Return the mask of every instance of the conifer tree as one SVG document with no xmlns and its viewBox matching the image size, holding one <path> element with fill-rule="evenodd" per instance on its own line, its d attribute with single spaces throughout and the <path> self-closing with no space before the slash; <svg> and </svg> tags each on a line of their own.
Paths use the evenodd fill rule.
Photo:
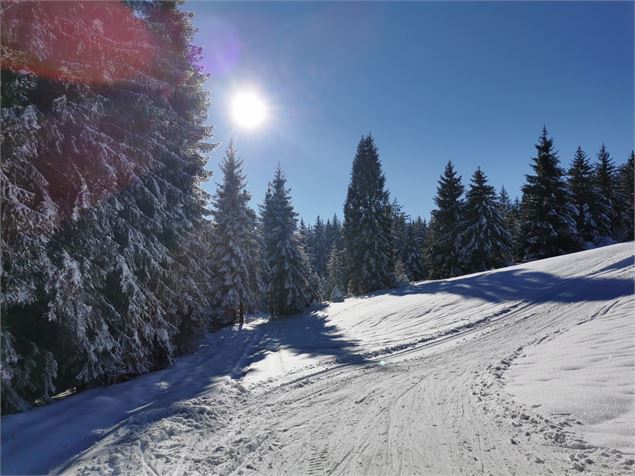
<svg viewBox="0 0 635 476">
<path fill-rule="evenodd" d="M 220 166 L 223 173 L 223 181 L 218 187 L 213 203 L 213 215 L 214 221 L 211 239 L 211 254 L 215 272 L 214 281 L 215 302 L 222 314 L 223 322 L 231 323 L 237 320 L 242 324 L 245 312 L 256 308 L 260 291 L 258 279 L 258 243 L 256 231 L 256 214 L 248 205 L 251 195 L 247 192 L 245 178 L 242 171 L 242 162 L 236 155 L 236 150 L 231 143 Z"/>
<path fill-rule="evenodd" d="M 394 248 L 394 254 L 397 260 L 402 260 L 402 265 L 405 258 L 406 252 L 407 230 L 409 217 L 404 213 L 401 206 L 395 197 L 391 205 L 392 211 L 392 232 Z"/>
<path fill-rule="evenodd" d="M 410 281 L 418 281 L 424 279 L 427 275 L 427 271 L 425 266 L 424 251 L 423 243 L 425 239 L 425 224 L 418 217 L 418 221 L 410 222 L 406 228 L 406 235 L 404 249 L 404 255 L 403 262 L 405 267 L 405 271 Z"/>
<path fill-rule="evenodd" d="M 325 294 L 328 299 L 335 302 L 342 300 L 346 292 L 347 276 L 343 252 L 338 245 L 334 245 L 331 250 L 327 267 L 327 278 L 325 288 Z"/>
<path fill-rule="evenodd" d="M 349 277 L 349 290 L 355 294 L 361 294 L 384 288 L 391 287 L 394 283 L 394 272 L 395 262 L 392 233 L 392 208 L 389 201 L 389 193 L 385 188 L 385 178 L 382 171 L 378 151 L 370 134 L 360 140 L 353 163 L 351 179 L 344 208 L 344 216 L 343 233 Z"/>
<path fill-rule="evenodd" d="M 438 279 L 456 276 L 462 274 L 462 265 L 460 253 L 460 245 L 457 239 L 460 229 L 462 218 L 463 204 L 462 197 L 464 188 L 461 182 L 461 178 L 455 171 L 452 163 L 448 162 L 442 175 L 438 182 L 437 193 L 435 200 L 437 207 L 433 212 L 428 228 L 428 237 L 426 249 L 426 257 L 430 279 Z"/>
<path fill-rule="evenodd" d="M 311 230 L 310 237 L 308 241 L 309 254 L 312 262 L 313 268 L 319 277 L 325 277 L 329 251 L 327 247 L 325 232 L 325 227 L 319 215 L 318 215 L 315 223 Z"/>
<path fill-rule="evenodd" d="M 634 239 L 634 231 L 635 209 L 634 205 L 635 199 L 635 188 L 634 167 L 635 153 L 632 151 L 629 156 L 626 163 L 621 166 L 619 173 L 619 191 L 624 203 L 624 210 L 623 214 L 625 219 L 624 227 L 625 231 L 623 239 L 629 241 Z"/>
<path fill-rule="evenodd" d="M 511 248 L 512 262 L 519 261 L 518 252 L 520 237 L 520 207 L 517 197 L 513 203 L 504 185 L 501 189 L 498 199 L 499 206 L 501 215 L 511 236 Z"/>
<path fill-rule="evenodd" d="M 264 203 L 261 207 L 261 213 L 264 259 L 266 266 L 264 273 L 265 290 L 271 316 L 276 317 L 295 313 L 310 305 L 312 301 L 319 298 L 318 290 L 312 287 L 312 276 L 313 272 L 308 258 L 301 244 L 299 235 L 296 231 L 297 225 L 297 215 L 292 206 L 289 191 L 286 187 L 286 178 L 280 167 L 278 167 L 265 195 Z"/>
<path fill-rule="evenodd" d="M 198 185 L 209 176 L 204 167 L 211 129 L 206 126 L 207 95 L 203 86 L 205 77 L 197 64 L 201 51 L 190 44 L 193 32 L 189 16 L 171 2 L 121 2 L 3 3 L 2 140 L 3 233 L 2 320 L 2 411 L 15 411 L 50 396 L 54 391 L 105 383 L 167 365 L 176 353 L 187 348 L 189 337 L 211 324 L 210 275 L 203 241 L 207 196 Z M 72 25 L 83 41 L 81 50 L 67 48 L 68 25 Z M 117 25 L 117 29 L 103 30 L 103 25 Z"/>
<path fill-rule="evenodd" d="M 603 142 L 598 153 L 594 180 L 598 195 L 598 219 L 597 224 L 599 237 L 598 244 L 615 242 L 620 232 L 621 224 L 619 221 L 617 187 L 616 169 L 612 159 Z"/>
<path fill-rule="evenodd" d="M 495 189 L 487 183 L 487 178 L 480 168 L 477 168 L 472 177 L 470 187 L 466 194 L 466 200 L 464 209 L 462 231 L 460 235 L 461 250 L 464 266 L 463 271 L 469 273 L 488 270 L 509 265 L 512 260 L 512 243 L 511 236 L 508 226 L 500 212 L 500 205 L 497 200 Z"/>
<path fill-rule="evenodd" d="M 326 247 L 329 253 L 333 246 L 337 246 L 341 248 L 342 236 L 342 227 L 339 219 L 335 213 L 332 218 L 328 220 L 325 226 L 325 233 Z"/>
<path fill-rule="evenodd" d="M 598 223 L 602 223 L 603 218 L 599 212 L 599 202 L 598 193 L 594 181 L 593 170 L 585 153 L 579 146 L 574 156 L 569 172 L 568 184 L 571 195 L 572 203 L 577 208 L 576 223 L 577 230 L 586 247 L 590 247 L 599 241 L 600 237 L 598 230 Z"/>
<path fill-rule="evenodd" d="M 575 221 L 576 209 L 571 203 L 571 199 L 564 178 L 564 173 L 559 164 L 559 160 L 553 145 L 553 139 L 549 137 L 545 127 L 536 146 L 537 154 L 533 159 L 532 169 L 535 173 L 526 175 L 526 182 L 522 189 L 523 193 L 521 227 L 521 248 L 523 255 L 523 262 L 555 256 L 581 250 L 581 241 L 577 234 Z"/>
</svg>

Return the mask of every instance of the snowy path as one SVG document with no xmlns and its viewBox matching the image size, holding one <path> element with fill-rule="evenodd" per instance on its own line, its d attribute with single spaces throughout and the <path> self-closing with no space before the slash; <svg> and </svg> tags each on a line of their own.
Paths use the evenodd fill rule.
<svg viewBox="0 0 635 476">
<path fill-rule="evenodd" d="M 389 474 L 500 474 L 575 473 L 632 474 L 634 467 L 635 425 L 630 417 L 635 407 L 635 343 L 632 242 L 452 280 L 425 282 L 391 293 L 348 300 L 302 316 L 274 322 L 254 321 L 242 331 L 226 330 L 210 336 L 196 354 L 180 359 L 174 367 L 115 386 L 94 390 L 2 421 L 2 473 L 42 472 L 55 468 L 67 474 Z"/>
</svg>

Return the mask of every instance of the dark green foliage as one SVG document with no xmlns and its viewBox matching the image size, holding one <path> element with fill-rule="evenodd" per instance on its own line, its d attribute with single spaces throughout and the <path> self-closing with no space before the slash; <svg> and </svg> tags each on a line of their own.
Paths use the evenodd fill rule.
<svg viewBox="0 0 635 476">
<path fill-rule="evenodd" d="M 626 163 L 622 165 L 619 171 L 619 193 L 623 201 L 624 210 L 623 214 L 625 222 L 624 225 L 624 231 L 625 231 L 623 239 L 628 241 L 634 239 L 634 224 L 635 218 L 634 214 L 635 190 L 634 167 L 635 153 L 632 151 L 629 156 Z"/>
<path fill-rule="evenodd" d="M 585 246 L 589 247 L 601 240 L 601 236 L 600 229 L 608 229 L 608 217 L 601 213 L 598 192 L 594 179 L 593 169 L 586 155 L 582 149 L 578 147 L 569 170 L 569 178 L 568 182 L 572 203 L 577 208 L 576 223 L 577 231 L 581 238 L 586 244 Z"/>
<path fill-rule="evenodd" d="M 382 172 L 378 151 L 370 134 L 360 140 L 353 163 L 351 179 L 344 208 L 344 217 L 343 234 L 346 251 L 349 290 L 355 294 L 361 294 L 393 286 L 395 262 L 392 233 L 392 208 L 389 201 L 389 194 L 385 187 L 385 178 Z"/>
<path fill-rule="evenodd" d="M 258 238 L 256 232 L 256 214 L 248 205 L 251 195 L 245 189 L 246 182 L 242 170 L 242 161 L 236 157 L 236 151 L 231 143 L 222 162 L 223 182 L 218 186 L 214 201 L 213 215 L 214 221 L 211 237 L 211 261 L 214 271 L 214 301 L 221 314 L 221 321 L 232 324 L 235 320 L 243 322 L 245 312 L 256 309 L 260 292 L 258 269 Z"/>
<path fill-rule="evenodd" d="M 620 214 L 618 211 L 617 178 L 615 166 L 604 144 L 602 144 L 597 155 L 597 162 L 595 168 L 594 184 L 598 194 L 598 213 L 599 215 L 597 224 L 600 240 L 607 242 L 618 239 L 621 231 Z"/>
<path fill-rule="evenodd" d="M 197 63 L 198 51 L 190 45 L 192 30 L 189 17 L 173 3 L 149 2 L 134 4 L 135 12 L 118 2 L 14 3 L 2 3 L 3 50 L 2 103 L 2 274 L 2 411 L 21 409 L 60 390 L 111 382 L 166 365 L 174 355 L 187 347 L 189 338 L 210 323 L 210 273 L 205 265 L 207 252 L 201 238 L 207 227 L 204 217 L 207 196 L 198 186 L 208 175 L 204 168 L 211 130 L 206 125 L 207 97 Z M 130 38 L 157 38 L 156 50 L 141 41 L 121 45 L 111 31 L 100 32 L 98 20 L 116 25 Z M 65 49 L 56 32 L 72 27 L 85 36 L 83 53 Z M 49 66 L 46 70 L 33 65 L 7 69 L 36 56 Z"/>
<path fill-rule="evenodd" d="M 462 263 L 460 253 L 460 246 L 457 240 L 462 220 L 463 204 L 462 197 L 464 189 L 460 178 L 455 171 L 452 163 L 448 162 L 443 174 L 439 180 L 435 200 L 437 207 L 432 213 L 431 219 L 428 228 L 428 236 L 426 250 L 426 259 L 428 266 L 428 271 L 430 279 L 438 279 L 456 276 L 462 274 Z"/>
<path fill-rule="evenodd" d="M 512 261 L 512 241 L 511 234 L 506 221 L 502 216 L 494 187 L 487 183 L 487 178 L 479 167 L 472 176 L 470 188 L 466 194 L 466 201 L 464 206 L 462 231 L 460 235 L 461 252 L 463 260 L 464 272 L 469 273 L 488 270 L 509 265 Z"/>
<path fill-rule="evenodd" d="M 312 301 L 321 299 L 317 278 L 312 269 L 297 232 L 297 219 L 286 184 L 286 179 L 280 167 L 277 167 L 273 181 L 269 185 L 261 211 L 264 264 L 263 278 L 265 287 L 265 297 L 272 318 L 295 313 L 310 305 Z"/>
<path fill-rule="evenodd" d="M 546 128 L 544 128 L 536 146 L 537 154 L 533 159 L 532 168 L 535 173 L 526 175 L 526 182 L 522 189 L 523 193 L 521 227 L 521 237 L 522 261 L 528 261 L 551 257 L 580 250 L 582 246 L 581 241 L 577 234 L 575 219 L 577 212 L 571 201 L 564 177 L 564 173 L 559 164 L 559 160 L 553 145 L 553 140 L 548 135 Z"/>
</svg>

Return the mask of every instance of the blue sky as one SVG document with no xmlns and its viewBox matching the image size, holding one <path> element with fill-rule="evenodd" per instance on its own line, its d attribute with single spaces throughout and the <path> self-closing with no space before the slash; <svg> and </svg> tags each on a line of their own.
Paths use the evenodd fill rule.
<svg viewBox="0 0 635 476">
<path fill-rule="evenodd" d="M 336 213 L 341 216 L 356 145 L 362 135 L 372 131 L 380 152 L 388 187 L 410 215 L 427 217 L 432 207 L 437 181 L 448 159 L 454 162 L 465 183 L 479 164 L 497 189 L 504 184 L 513 197 L 519 194 L 543 123 L 553 136 L 563 165 L 568 165 L 578 144 L 594 157 L 603 140 L 617 163 L 623 163 L 634 144 L 633 2 L 545 2 L 299 3 L 187 2 L 184 9 L 194 12 L 195 44 L 202 46 L 211 97 L 210 119 L 219 148 L 211 154 L 209 168 L 216 174 L 206 188 L 212 192 L 220 178 L 218 164 L 231 137 L 244 161 L 254 207 L 260 203 L 278 162 L 285 169 L 296 209 L 306 221 Z M 237 129 L 229 114 L 231 95 L 247 87 L 258 89 L 269 105 L 271 117 L 262 128 L 252 131 Z"/>
</svg>

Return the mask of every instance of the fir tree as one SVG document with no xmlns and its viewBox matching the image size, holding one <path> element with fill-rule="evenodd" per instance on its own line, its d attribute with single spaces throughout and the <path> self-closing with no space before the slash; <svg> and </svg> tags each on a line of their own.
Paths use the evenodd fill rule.
<svg viewBox="0 0 635 476">
<path fill-rule="evenodd" d="M 520 202 L 517 197 L 512 203 L 510 196 L 503 185 L 498 200 L 500 212 L 506 227 L 510 234 L 511 240 L 511 245 L 510 249 L 512 262 L 516 262 L 520 260 L 519 245 L 520 241 Z"/>
<path fill-rule="evenodd" d="M 511 235 L 504 219 L 500 212 L 500 205 L 497 200 L 496 193 L 493 187 L 487 183 L 487 178 L 479 166 L 473 174 L 469 189 L 466 194 L 462 230 L 460 238 L 464 272 L 469 273 L 502 267 L 510 264 L 512 259 L 512 248 Z"/>
<path fill-rule="evenodd" d="M 598 195 L 598 219 L 597 223 L 599 238 L 598 243 L 609 243 L 614 242 L 618 235 L 621 227 L 618 210 L 616 188 L 617 183 L 615 166 L 604 144 L 602 144 L 598 153 L 594 180 Z"/>
<path fill-rule="evenodd" d="M 405 271 L 410 281 L 418 281 L 424 279 L 427 275 L 427 270 L 425 265 L 424 250 L 424 245 L 426 230 L 425 224 L 419 217 L 417 221 L 409 223 L 406 228 L 406 235 L 404 249 L 404 255 L 403 262 L 405 267 Z"/>
<path fill-rule="evenodd" d="M 546 128 L 544 128 L 536 146 L 537 154 L 531 166 L 534 171 L 534 175 L 526 174 L 526 183 L 523 187 L 521 230 L 521 247 L 524 261 L 540 259 L 577 251 L 581 248 L 581 241 L 578 236 L 575 221 L 576 209 L 571 203 L 571 199 L 564 178 L 564 173 L 559 164 L 559 160 L 553 146 L 553 140 L 548 135 Z"/>
<path fill-rule="evenodd" d="M 353 163 L 351 179 L 344 208 L 344 218 L 343 233 L 349 277 L 349 290 L 356 295 L 390 287 L 394 284 L 394 269 L 395 263 L 392 234 L 392 208 L 389 201 L 389 194 L 385 187 L 385 178 L 382 172 L 378 151 L 370 134 L 360 140 Z"/>
<path fill-rule="evenodd" d="M 397 259 L 402 261 L 402 265 L 405 259 L 406 251 L 408 221 L 409 217 L 404 213 L 401 206 L 395 197 L 391 205 L 392 211 L 392 232 L 394 248 L 394 254 Z"/>
<path fill-rule="evenodd" d="M 448 162 L 443 174 L 438 182 L 437 194 L 435 200 L 437 207 L 433 212 L 428 228 L 428 237 L 426 249 L 426 257 L 430 279 L 440 279 L 459 275 L 463 272 L 460 254 L 460 246 L 457 240 L 462 219 L 462 211 L 463 205 L 462 196 L 464 188 L 461 182 L 461 177 L 456 174 L 452 163 Z"/>
<path fill-rule="evenodd" d="M 342 227 L 340 221 L 335 213 L 332 218 L 327 220 L 325 227 L 325 235 L 326 247 L 329 254 L 331 249 L 335 246 L 341 247 L 342 243 Z"/>
<path fill-rule="evenodd" d="M 619 173 L 619 192 L 623 200 L 624 206 L 624 210 L 623 214 L 625 219 L 624 228 L 625 233 L 623 239 L 627 241 L 634 239 L 634 229 L 635 209 L 634 205 L 635 199 L 635 190 L 634 167 L 635 153 L 632 151 L 629 156 L 626 163 L 621 166 Z"/>
<path fill-rule="evenodd" d="M 212 260 L 215 271 L 214 282 L 215 302 L 222 314 L 224 322 L 233 322 L 237 319 L 242 325 L 245 311 L 255 309 L 259 295 L 258 274 L 258 242 L 256 232 L 256 214 L 248 205 L 251 195 L 245 189 L 246 184 L 242 169 L 242 161 L 236 157 L 236 150 L 231 143 L 220 166 L 223 173 L 223 183 L 219 184 L 214 199 L 213 217 L 214 221 L 211 240 L 212 246 Z"/>
<path fill-rule="evenodd" d="M 512 260 L 512 245 L 511 234 L 501 213 L 495 190 L 492 186 L 487 183 L 487 178 L 480 168 L 477 168 L 472 177 L 470 187 L 466 194 L 466 200 L 464 210 L 462 231 L 460 237 L 461 249 L 463 260 L 464 272 L 469 273 L 492 269 L 509 265 Z"/>
<path fill-rule="evenodd" d="M 328 255 L 329 251 L 327 247 L 325 231 L 325 227 L 319 215 L 318 215 L 315 223 L 311 230 L 310 237 L 308 241 L 308 247 L 310 251 L 310 255 L 312 262 L 313 268 L 320 277 L 325 277 L 328 259 Z"/>
<path fill-rule="evenodd" d="M 593 170 L 586 155 L 579 146 L 574 156 L 569 172 L 569 177 L 568 184 L 571 195 L 572 203 L 577 208 L 576 223 L 577 230 L 582 240 L 586 243 L 586 247 L 590 247 L 599 241 L 600 237 L 598 230 L 598 223 L 602 223 L 603 218 L 598 211 L 599 203 L 598 193 L 593 180 Z"/>
<path fill-rule="evenodd" d="M 30 3 L 2 3 L 3 31 L 2 111 L 3 262 L 2 288 L 2 410 L 13 411 L 50 396 L 55 391 L 109 382 L 166 365 L 177 352 L 187 349 L 189 338 L 211 323 L 211 276 L 205 260 L 207 249 L 201 237 L 206 229 L 206 195 L 198 185 L 209 176 L 204 167 L 211 129 L 206 126 L 207 96 L 203 85 L 205 78 L 197 65 L 201 52 L 190 44 L 193 32 L 189 17 L 175 3 L 161 2 L 70 2 L 57 4 L 34 2 Z M 69 23 L 83 35 L 83 48 L 76 51 L 63 42 Z M 118 24 L 115 30 L 99 31 L 102 24 Z M 36 57 L 39 63 L 27 64 Z"/>
<path fill-rule="evenodd" d="M 344 298 L 343 297 L 346 291 L 347 277 L 343 252 L 336 244 L 331 250 L 327 267 L 327 277 L 325 289 L 326 296 L 332 301 L 337 301 Z"/>
<path fill-rule="evenodd" d="M 314 299 L 319 299 L 318 290 L 312 287 L 312 276 L 313 272 L 307 256 L 300 242 L 300 236 L 296 233 L 297 221 L 296 214 L 291 203 L 289 191 L 286 187 L 286 179 L 280 167 L 277 167 L 273 180 L 269 185 L 261 210 L 262 229 L 266 268 L 264 274 L 265 285 L 269 309 L 272 317 L 287 315 L 297 312 L 310 305 Z"/>
</svg>

